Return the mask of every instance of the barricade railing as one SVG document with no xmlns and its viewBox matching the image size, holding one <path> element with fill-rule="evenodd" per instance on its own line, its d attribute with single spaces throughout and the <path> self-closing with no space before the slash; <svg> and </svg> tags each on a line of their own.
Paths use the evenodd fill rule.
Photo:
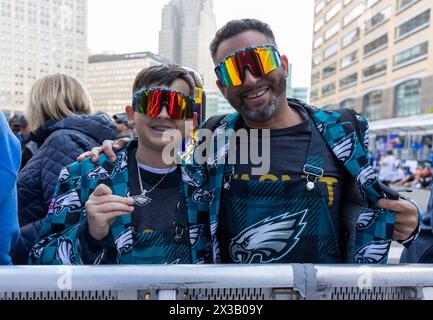
<svg viewBox="0 0 433 320">
<path fill-rule="evenodd" d="M 369 266 L 337 265 L 328 266 L 301 264 L 286 265 L 282 264 L 270 265 L 160 265 L 138 266 L 40 266 L 0 267 L 0 300 L 176 300 L 333 300 L 412 300 L 433 299 L 433 265 Z"/>
</svg>

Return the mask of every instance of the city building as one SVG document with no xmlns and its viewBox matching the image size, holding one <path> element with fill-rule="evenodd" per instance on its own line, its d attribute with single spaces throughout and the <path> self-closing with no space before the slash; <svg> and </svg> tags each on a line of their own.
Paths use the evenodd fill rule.
<svg viewBox="0 0 433 320">
<path fill-rule="evenodd" d="M 293 65 L 289 63 L 288 70 L 288 76 L 286 80 L 286 93 L 287 97 L 292 98 L 293 98 L 309 103 L 309 89 L 306 87 L 293 87 L 292 81 L 293 69 Z"/>
<path fill-rule="evenodd" d="M 433 112 L 433 27 L 431 23 L 433 0 L 315 0 L 315 10 L 310 104 L 331 108 L 346 107 L 354 109 L 368 118 L 374 135 L 395 135 L 394 131 L 401 133 L 401 128 L 394 127 L 392 123 L 402 122 L 390 120 L 387 127 L 376 130 L 375 121 L 421 115 Z M 412 144 L 407 141 L 424 140 L 422 135 L 406 140 L 406 149 L 410 149 Z"/>
<path fill-rule="evenodd" d="M 313 104 L 330 107 L 351 107 L 362 113 L 371 121 L 396 117 L 409 116 L 433 111 L 433 42 L 431 38 L 433 31 L 431 20 L 433 0 L 316 0 L 311 87 L 311 100 Z"/>
<path fill-rule="evenodd" d="M 214 71 L 213 63 L 210 55 L 209 46 L 216 32 L 216 24 L 215 15 L 213 11 L 213 0 L 172 0 L 163 8 L 162 15 L 162 23 L 159 35 L 159 54 L 167 59 L 171 62 L 177 63 L 194 69 L 200 74 L 203 79 L 206 90 L 217 90 L 216 85 L 216 77 Z"/>
<path fill-rule="evenodd" d="M 87 0 L 34 0 L 30 1 L 18 0 L 0 0 L 0 110 L 3 110 L 7 117 L 24 112 L 26 100 L 31 87 L 35 80 L 43 75 L 60 72 L 78 77 L 85 83 L 87 74 Z"/>
<path fill-rule="evenodd" d="M 100 111 L 105 112 L 111 115 L 124 112 L 125 106 L 132 104 L 132 86 L 137 74 L 144 68 L 168 62 L 160 56 L 150 52 L 137 52 L 139 53 L 117 54 L 111 55 L 107 54 L 95 55 L 89 57 L 88 71 L 88 90 L 92 99 L 93 111 Z"/>
</svg>

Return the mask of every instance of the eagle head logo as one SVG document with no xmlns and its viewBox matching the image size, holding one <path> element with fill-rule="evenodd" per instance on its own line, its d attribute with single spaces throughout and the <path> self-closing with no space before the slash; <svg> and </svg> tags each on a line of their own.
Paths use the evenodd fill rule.
<svg viewBox="0 0 433 320">
<path fill-rule="evenodd" d="M 244 230 L 236 237 L 232 241 L 230 245 L 230 255 L 234 262 L 246 264 L 253 263 L 269 263 L 280 259 L 289 253 L 295 247 L 299 240 L 300 235 L 304 230 L 307 223 L 304 220 L 308 210 L 305 210 L 294 214 L 286 213 L 274 218 L 267 218 L 251 226 Z"/>
</svg>

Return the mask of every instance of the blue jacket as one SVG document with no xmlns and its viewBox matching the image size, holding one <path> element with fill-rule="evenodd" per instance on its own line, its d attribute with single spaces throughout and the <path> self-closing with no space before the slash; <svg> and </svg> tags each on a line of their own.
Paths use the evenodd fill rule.
<svg viewBox="0 0 433 320">
<path fill-rule="evenodd" d="M 18 213 L 21 230 L 21 236 L 12 254 L 14 264 L 26 264 L 29 251 L 33 245 L 42 222 L 42 218 L 46 216 L 54 193 L 57 180 L 62 168 L 74 162 L 80 154 L 102 144 L 104 140 L 114 140 L 116 136 L 116 130 L 114 124 L 107 114 L 101 113 L 94 115 L 76 115 L 67 117 L 59 121 L 48 121 L 32 135 L 32 140 L 38 143 L 40 147 L 20 173 L 18 179 Z"/>
<path fill-rule="evenodd" d="M 9 255 L 10 250 L 17 238 L 19 231 L 17 213 L 17 196 L 16 183 L 21 157 L 20 143 L 11 131 L 3 113 L 0 112 L 0 186 L 0 265 L 11 264 L 11 259 Z"/>
</svg>

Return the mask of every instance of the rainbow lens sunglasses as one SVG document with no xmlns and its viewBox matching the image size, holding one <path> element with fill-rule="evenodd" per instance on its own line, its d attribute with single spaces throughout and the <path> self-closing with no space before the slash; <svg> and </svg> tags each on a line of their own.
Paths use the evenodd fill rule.
<svg viewBox="0 0 433 320">
<path fill-rule="evenodd" d="M 169 117 L 173 119 L 192 119 L 194 116 L 195 101 L 192 97 L 181 92 L 164 88 L 151 88 L 147 89 L 143 89 L 139 90 L 134 94 L 132 106 L 134 111 L 156 119 L 164 107 L 166 107 Z"/>
<path fill-rule="evenodd" d="M 280 54 L 274 45 L 261 45 L 259 46 L 255 46 L 242 49 L 229 56 L 216 66 L 215 72 L 223 87 L 229 87 L 242 85 L 245 74 L 245 67 L 248 67 L 252 74 L 256 77 L 261 77 L 273 71 L 281 66 L 281 61 Z"/>
</svg>

